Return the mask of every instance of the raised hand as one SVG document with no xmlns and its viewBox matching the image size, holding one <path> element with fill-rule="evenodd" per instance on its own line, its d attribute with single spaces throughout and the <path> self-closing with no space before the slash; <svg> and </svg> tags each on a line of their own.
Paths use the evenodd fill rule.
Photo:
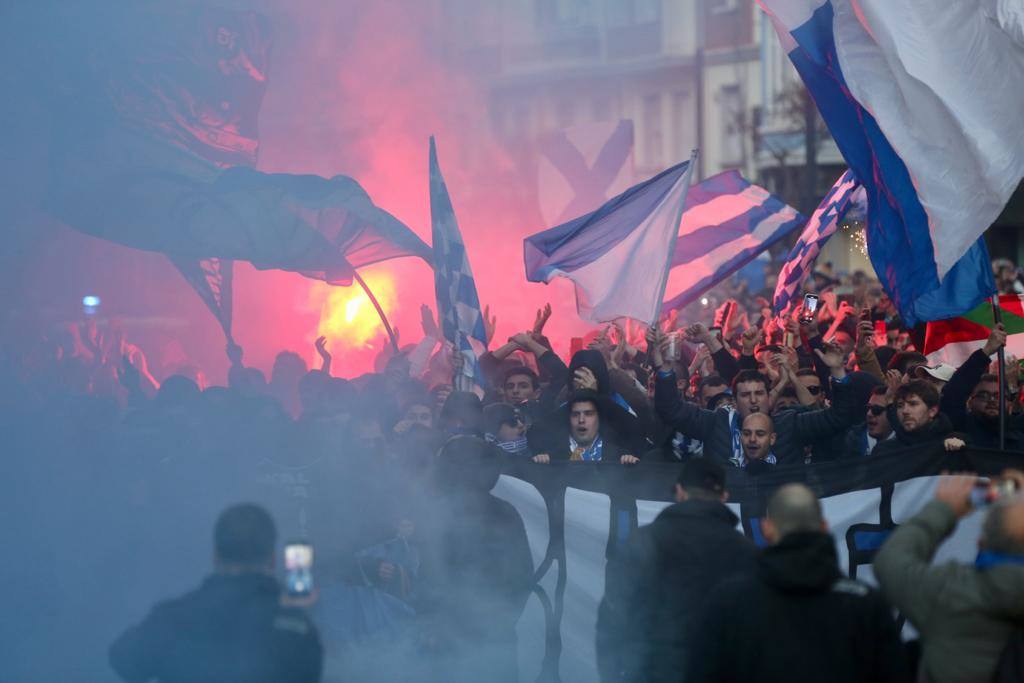
<svg viewBox="0 0 1024 683">
<path fill-rule="evenodd" d="M 534 337 L 538 337 L 542 335 L 544 328 L 552 313 L 551 304 L 547 302 L 543 308 L 537 310 L 534 323 L 531 332 Z"/>
<path fill-rule="evenodd" d="M 1002 323 L 997 323 L 992 328 L 989 336 L 982 350 L 986 355 L 990 356 L 995 353 L 1006 344 L 1007 334 L 1005 327 Z"/>
<path fill-rule="evenodd" d="M 972 510 L 971 494 L 977 482 L 977 477 L 973 475 L 947 475 L 940 477 L 936 490 L 935 498 L 949 506 L 958 517 L 965 517 Z"/>
<path fill-rule="evenodd" d="M 332 354 L 326 349 L 327 338 L 324 336 L 320 336 L 315 341 L 315 348 L 322 361 L 321 371 L 329 375 L 332 359 Z"/>
<path fill-rule="evenodd" d="M 857 329 L 857 335 L 856 344 L 858 348 L 869 348 L 874 347 L 875 343 L 874 338 L 874 325 L 871 320 L 861 319 L 858 324 Z"/>
<path fill-rule="evenodd" d="M 639 463 L 639 458 L 633 455 L 625 454 L 620 457 L 620 463 L 624 465 L 631 465 Z"/>
<path fill-rule="evenodd" d="M 815 353 L 824 364 L 831 369 L 844 367 L 845 363 L 845 357 L 838 345 L 831 343 L 827 343 L 823 345 L 823 349 L 814 349 Z"/>
<path fill-rule="evenodd" d="M 483 309 L 483 320 L 485 329 L 486 343 L 488 347 L 495 334 L 497 321 L 496 320 L 496 315 L 491 315 L 489 305 Z"/>
<path fill-rule="evenodd" d="M 904 382 L 904 378 L 901 372 L 895 369 L 890 369 L 885 374 L 885 383 L 887 390 L 885 397 L 887 403 L 892 403 L 895 397 L 895 394 L 898 389 Z"/>
<path fill-rule="evenodd" d="M 574 390 L 589 390 L 598 391 L 598 382 L 596 377 L 590 369 L 586 367 L 580 367 L 575 370 L 573 380 Z"/>
<path fill-rule="evenodd" d="M 751 356 L 754 355 L 756 349 L 763 339 L 764 333 L 761 327 L 749 327 L 742 333 L 741 338 L 742 351 L 743 355 Z"/>
<path fill-rule="evenodd" d="M 424 336 L 430 338 L 438 340 L 442 337 L 431 309 L 428 305 L 424 304 L 420 307 L 421 317 L 421 325 Z"/>
<path fill-rule="evenodd" d="M 117 369 L 117 374 L 119 382 L 123 386 L 132 394 L 141 393 L 141 374 L 138 368 L 133 365 L 128 354 L 122 356 L 122 363 Z"/>
<path fill-rule="evenodd" d="M 707 327 L 701 323 L 695 323 L 688 326 L 685 330 L 685 335 L 688 340 L 706 343 L 711 336 L 711 334 Z"/>
<path fill-rule="evenodd" d="M 665 364 L 665 358 L 661 347 L 666 338 L 665 334 L 658 325 L 648 326 L 645 336 L 647 347 L 647 353 L 650 358 L 652 364 L 655 369 L 661 369 Z"/>
</svg>

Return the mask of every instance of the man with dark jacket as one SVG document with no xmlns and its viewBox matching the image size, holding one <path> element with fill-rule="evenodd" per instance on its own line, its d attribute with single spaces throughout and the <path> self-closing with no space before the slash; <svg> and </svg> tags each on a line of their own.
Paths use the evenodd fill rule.
<svg viewBox="0 0 1024 683">
<path fill-rule="evenodd" d="M 733 379 L 733 393 L 736 403 L 735 408 L 704 409 L 682 400 L 676 386 L 675 374 L 665 362 L 661 348 L 665 335 L 655 326 L 648 330 L 648 353 L 658 370 L 655 388 L 655 409 L 661 420 L 683 435 L 703 441 L 703 455 L 739 466 L 743 461 L 741 432 L 743 421 L 752 412 L 770 412 L 768 393 L 768 379 L 757 371 L 743 370 Z M 774 449 L 779 465 L 804 462 L 804 447 L 816 440 L 841 434 L 859 420 L 861 410 L 848 382 L 841 355 L 837 350 L 829 348 L 826 352 L 816 351 L 832 370 L 833 405 L 827 409 L 807 411 L 782 411 L 773 418 L 777 439 Z"/>
<path fill-rule="evenodd" d="M 896 389 L 893 402 L 889 408 L 888 415 L 890 423 L 894 430 L 895 438 L 879 443 L 873 451 L 872 455 L 884 455 L 899 449 L 930 444 L 940 447 L 953 432 L 952 424 L 948 417 L 939 410 L 940 396 L 938 390 L 929 382 L 915 379 L 901 385 Z"/>
<path fill-rule="evenodd" d="M 316 629 L 301 609 L 282 606 L 280 588 L 273 576 L 276 529 L 270 516 L 262 507 L 246 504 L 231 507 L 221 514 L 215 526 L 215 573 L 198 589 L 178 599 L 158 604 L 142 623 L 124 632 L 110 648 L 110 663 L 123 680 L 133 683 L 155 680 L 164 683 L 228 681 L 305 683 L 319 681 L 322 667 L 322 649 Z"/>
<path fill-rule="evenodd" d="M 574 393 L 564 407 L 551 414 L 545 421 L 534 426 L 528 433 L 528 448 L 535 454 L 532 459 L 536 462 L 546 464 L 554 460 L 563 460 L 605 462 L 618 462 L 622 464 L 636 464 L 640 459 L 623 445 L 622 432 L 608 421 L 619 411 L 619 407 L 602 395 L 590 390 L 579 390 Z"/>
<path fill-rule="evenodd" d="M 976 476 L 950 476 L 941 479 L 933 501 L 928 503 L 920 512 L 895 530 L 874 559 L 874 572 L 885 594 L 921 634 L 922 652 L 919 680 L 934 682 L 991 681 L 1000 656 L 1013 632 L 1024 619 L 1024 500 L 1018 495 L 996 502 L 985 519 L 979 543 L 980 551 L 974 564 L 950 562 L 932 566 L 932 559 L 939 547 L 954 531 L 959 520 L 972 511 L 971 495 L 977 484 Z M 1024 474 L 1008 470 L 1003 476 L 1014 481 L 1019 489 L 1024 483 Z"/>
<path fill-rule="evenodd" d="M 756 575 L 719 584 L 708 599 L 698 637 L 684 680 L 695 683 L 737 681 L 782 682 L 791 683 L 827 681 L 831 683 L 910 680 L 898 632 L 888 606 L 879 594 L 861 582 L 844 577 L 839 568 L 836 553 L 816 496 L 802 484 L 782 486 L 769 501 L 761 532 L 771 545 L 758 559 Z"/>
<path fill-rule="evenodd" d="M 663 510 L 653 523 L 638 530 L 608 566 L 605 594 L 599 609 L 597 628 L 597 658 L 602 681 L 678 681 L 685 665 L 701 608 L 706 596 L 714 586 L 730 577 L 753 569 L 756 549 L 737 529 L 738 518 L 726 507 L 725 469 L 707 458 L 695 458 L 686 463 L 675 487 L 677 503 Z"/>
</svg>

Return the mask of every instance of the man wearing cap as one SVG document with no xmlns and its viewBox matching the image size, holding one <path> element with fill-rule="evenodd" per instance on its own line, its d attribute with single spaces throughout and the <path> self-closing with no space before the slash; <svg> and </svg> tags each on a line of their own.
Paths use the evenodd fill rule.
<svg viewBox="0 0 1024 683">
<path fill-rule="evenodd" d="M 722 581 L 754 571 L 756 549 L 737 529 L 738 518 L 725 505 L 727 499 L 725 467 L 707 458 L 693 458 L 685 464 L 674 489 L 676 503 L 662 511 L 652 524 L 640 528 L 608 565 L 605 594 L 599 608 L 596 647 L 601 681 L 643 681 L 651 683 L 679 680 L 689 655 L 691 642 L 700 626 L 699 617 L 707 594 Z"/>
<path fill-rule="evenodd" d="M 941 393 L 946 385 L 953 376 L 956 370 L 953 366 L 945 363 L 938 363 L 938 364 L 927 366 L 918 366 L 914 371 L 914 377 L 929 382 Z"/>
</svg>

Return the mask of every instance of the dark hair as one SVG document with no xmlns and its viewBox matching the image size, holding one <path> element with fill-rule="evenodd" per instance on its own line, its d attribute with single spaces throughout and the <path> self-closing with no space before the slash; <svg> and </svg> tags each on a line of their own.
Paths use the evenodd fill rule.
<svg viewBox="0 0 1024 683">
<path fill-rule="evenodd" d="M 594 391 L 585 389 L 574 392 L 570 397 L 567 403 L 567 407 L 570 412 L 575 404 L 586 402 L 590 402 L 594 404 L 600 415 L 601 405 L 601 395 Z"/>
<path fill-rule="evenodd" d="M 888 392 L 887 386 L 882 385 L 871 387 L 869 396 L 886 396 Z"/>
<path fill-rule="evenodd" d="M 914 395 L 918 397 L 930 408 L 938 406 L 940 401 L 940 394 L 933 384 L 924 380 L 914 379 L 900 386 L 895 393 L 895 401 L 906 400 L 909 396 Z"/>
<path fill-rule="evenodd" d="M 276 542 L 276 527 L 269 513 L 259 505 L 247 503 L 231 506 L 221 513 L 216 522 L 214 533 L 214 544 L 216 556 L 220 561 L 236 564 L 249 565 L 259 565 L 272 561 Z"/>
<path fill-rule="evenodd" d="M 882 368 L 888 368 L 889 365 L 892 359 L 897 353 L 897 349 L 891 346 L 885 345 L 876 348 L 875 351 L 876 360 Z"/>
<path fill-rule="evenodd" d="M 726 478 L 726 472 L 723 466 L 706 457 L 697 457 L 689 460 L 685 463 L 679 476 L 677 482 L 688 494 L 706 498 L 719 498 L 725 490 Z"/>
<path fill-rule="evenodd" d="M 902 374 L 906 374 L 908 366 L 913 363 L 927 364 L 927 357 L 917 351 L 899 351 L 890 360 L 887 366 L 889 370 L 894 369 L 899 370 Z"/>
<path fill-rule="evenodd" d="M 770 383 L 766 375 L 756 370 L 747 369 L 741 371 L 735 376 L 731 388 L 735 394 L 738 383 L 754 382 L 758 382 L 762 383 L 767 391 L 770 385 Z"/>
<path fill-rule="evenodd" d="M 502 382 L 502 389 L 510 378 L 517 375 L 529 377 L 533 388 L 535 390 L 539 388 L 539 377 L 532 369 L 524 365 L 520 365 L 509 368 L 504 372 Z"/>
<path fill-rule="evenodd" d="M 819 377 L 818 373 L 812 368 L 801 368 L 796 371 L 796 376 L 800 377 L 807 376 L 815 377 Z"/>
<path fill-rule="evenodd" d="M 999 379 L 998 375 L 990 373 L 986 373 L 981 376 L 978 380 L 975 386 L 978 384 L 986 382 L 993 382 L 998 383 Z"/>
<path fill-rule="evenodd" d="M 483 408 L 483 416 L 484 430 L 485 434 L 496 435 L 503 424 L 513 424 L 516 419 L 520 415 L 515 407 L 507 403 L 495 402 Z"/>
<path fill-rule="evenodd" d="M 701 379 L 697 385 L 697 390 L 698 396 L 705 387 L 713 387 L 722 386 L 727 384 L 724 378 L 717 374 L 711 374 Z"/>
</svg>

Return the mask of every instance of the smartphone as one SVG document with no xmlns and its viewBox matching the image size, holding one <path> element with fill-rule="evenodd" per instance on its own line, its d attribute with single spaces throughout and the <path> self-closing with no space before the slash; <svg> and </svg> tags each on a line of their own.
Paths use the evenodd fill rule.
<svg viewBox="0 0 1024 683">
<path fill-rule="evenodd" d="M 970 497 L 972 507 L 977 508 L 984 507 L 992 504 L 1004 497 L 1010 496 L 1016 493 L 1016 485 L 1014 481 L 1009 479 L 1002 479 L 992 480 L 981 476 L 977 481 Z"/>
<path fill-rule="evenodd" d="M 288 594 L 292 596 L 307 596 L 313 591 L 313 563 L 314 555 L 313 546 L 307 542 L 293 542 L 286 544 L 284 549 L 285 587 Z"/>
<path fill-rule="evenodd" d="M 889 331 L 884 320 L 875 320 L 875 346 L 884 346 L 889 343 Z"/>
<path fill-rule="evenodd" d="M 713 326 L 708 330 L 721 342 L 723 341 L 722 328 L 721 326 Z"/>
<path fill-rule="evenodd" d="M 814 294 L 805 294 L 803 301 L 803 309 L 800 316 L 800 323 L 807 324 L 813 322 L 815 313 L 818 307 L 819 297 Z"/>
</svg>

